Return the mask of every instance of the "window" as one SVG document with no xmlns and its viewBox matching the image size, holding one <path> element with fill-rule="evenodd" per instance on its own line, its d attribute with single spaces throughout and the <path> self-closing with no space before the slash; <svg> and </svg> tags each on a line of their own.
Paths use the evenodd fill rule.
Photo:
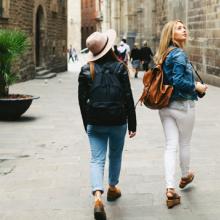
<svg viewBox="0 0 220 220">
<path fill-rule="evenodd" d="M 52 49 L 52 55 L 55 55 L 55 46 L 53 46 Z"/>
<path fill-rule="evenodd" d="M 9 10 L 10 0 L 0 0 L 0 17 L 4 17 L 5 18 L 9 17 Z"/>
<path fill-rule="evenodd" d="M 66 0 L 59 0 L 60 7 L 60 11 L 64 14 L 66 14 Z"/>
<path fill-rule="evenodd" d="M 66 8 L 66 0 L 59 0 L 61 7 Z"/>
<path fill-rule="evenodd" d="M 4 16 L 3 15 L 3 7 L 2 0 L 0 0 L 0 17 Z"/>
</svg>

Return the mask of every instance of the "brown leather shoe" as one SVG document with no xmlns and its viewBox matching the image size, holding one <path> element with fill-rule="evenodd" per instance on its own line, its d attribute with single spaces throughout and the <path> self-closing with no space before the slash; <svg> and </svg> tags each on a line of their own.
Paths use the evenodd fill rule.
<svg viewBox="0 0 220 220">
<path fill-rule="evenodd" d="M 120 188 L 119 190 L 116 186 L 114 189 L 115 190 L 113 190 L 109 188 L 107 194 L 107 201 L 114 201 L 118 199 L 120 196 L 121 198 L 121 193 Z"/>
<path fill-rule="evenodd" d="M 95 203 L 94 210 L 94 218 L 97 220 L 106 220 L 107 218 L 106 219 L 106 214 L 104 208 L 104 206 L 101 200 L 97 200 Z"/>
<path fill-rule="evenodd" d="M 177 205 L 181 203 L 180 202 L 181 197 L 174 191 L 176 190 L 172 188 L 168 188 L 166 192 L 167 199 L 166 204 L 167 202 L 167 206 L 169 209 L 172 208 Z"/>
<path fill-rule="evenodd" d="M 192 182 L 194 178 L 194 174 L 191 172 L 190 172 L 187 177 L 182 177 L 180 181 L 179 186 L 181 189 L 185 188 L 188 184 Z"/>
</svg>

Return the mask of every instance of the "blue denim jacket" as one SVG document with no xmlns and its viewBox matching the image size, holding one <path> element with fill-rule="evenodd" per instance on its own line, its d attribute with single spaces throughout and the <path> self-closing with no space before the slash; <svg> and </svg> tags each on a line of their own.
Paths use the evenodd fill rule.
<svg viewBox="0 0 220 220">
<path fill-rule="evenodd" d="M 193 70 L 189 60 L 186 54 L 183 50 L 179 48 L 174 48 L 168 55 L 164 63 L 163 62 L 164 79 L 164 83 L 167 84 L 171 85 L 175 88 L 171 97 L 171 101 L 177 100 L 181 101 L 188 100 L 197 100 L 197 94 L 195 90 L 195 80 L 193 74 Z"/>
</svg>

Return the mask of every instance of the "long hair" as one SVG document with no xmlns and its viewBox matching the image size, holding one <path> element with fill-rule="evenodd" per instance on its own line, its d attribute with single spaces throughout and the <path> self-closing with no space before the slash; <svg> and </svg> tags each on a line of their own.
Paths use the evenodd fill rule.
<svg viewBox="0 0 220 220">
<path fill-rule="evenodd" d="M 110 49 L 104 56 L 95 61 L 95 62 L 99 63 L 103 63 L 109 61 L 118 61 L 117 57 L 112 49 Z"/>
<path fill-rule="evenodd" d="M 173 45 L 177 47 L 181 47 L 180 46 L 178 42 L 174 40 L 174 30 L 176 26 L 177 23 L 179 22 L 183 24 L 184 23 L 180 20 L 174 20 L 172 21 L 168 21 L 170 22 L 166 23 L 162 30 L 159 46 L 154 58 L 155 63 L 161 63 L 164 56 L 167 50 L 170 45 Z"/>
</svg>

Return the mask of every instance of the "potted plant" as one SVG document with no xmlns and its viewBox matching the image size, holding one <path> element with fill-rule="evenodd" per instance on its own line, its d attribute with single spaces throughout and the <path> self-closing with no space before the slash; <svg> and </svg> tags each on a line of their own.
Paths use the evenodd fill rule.
<svg viewBox="0 0 220 220">
<path fill-rule="evenodd" d="M 35 97 L 28 95 L 13 94 L 9 94 L 9 86 L 14 83 L 19 79 L 18 75 L 12 71 L 12 65 L 16 58 L 23 54 L 28 47 L 29 43 L 28 44 L 28 39 L 25 33 L 21 31 L 17 30 L 4 29 L 0 29 L 0 119 L 7 120 L 13 120 L 17 119 L 28 109 L 32 102 Z"/>
</svg>

